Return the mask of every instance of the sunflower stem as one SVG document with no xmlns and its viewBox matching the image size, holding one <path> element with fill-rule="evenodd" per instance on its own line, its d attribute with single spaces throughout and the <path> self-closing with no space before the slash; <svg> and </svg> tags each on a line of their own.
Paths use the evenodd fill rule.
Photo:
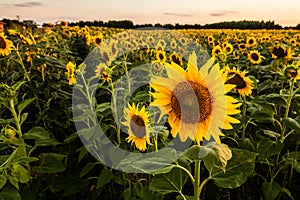
<svg viewBox="0 0 300 200">
<path fill-rule="evenodd" d="M 200 191 L 201 193 L 200 186 L 200 174 L 201 160 L 196 160 L 195 165 L 194 178 L 195 182 L 193 183 L 194 185 L 194 198 L 195 200 L 199 200 L 200 198 Z"/>
<path fill-rule="evenodd" d="M 19 63 L 24 71 L 24 74 L 26 78 L 28 81 L 29 83 L 30 81 L 30 79 L 27 71 L 23 62 L 23 60 L 19 52 L 18 47 L 13 49 L 15 50 L 17 55 L 19 59 L 17 62 Z"/>
<path fill-rule="evenodd" d="M 287 118 L 288 117 L 291 104 L 292 99 L 294 95 L 293 93 L 294 81 L 290 81 L 289 98 L 288 96 L 287 103 L 285 113 L 284 118 Z M 283 125 L 282 132 L 281 131 L 281 136 L 280 140 L 283 142 L 285 138 L 286 127 L 287 126 Z"/>
<path fill-rule="evenodd" d="M 244 95 L 243 98 L 243 108 L 242 113 L 244 118 L 246 115 L 247 106 L 246 103 L 246 95 Z M 242 137 L 244 140 L 246 133 L 246 131 L 247 123 L 243 123 Z"/>
</svg>

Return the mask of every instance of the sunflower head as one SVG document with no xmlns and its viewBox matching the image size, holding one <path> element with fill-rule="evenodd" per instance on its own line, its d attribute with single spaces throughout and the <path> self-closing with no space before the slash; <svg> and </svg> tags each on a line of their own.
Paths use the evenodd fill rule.
<svg viewBox="0 0 300 200">
<path fill-rule="evenodd" d="M 251 63 L 256 64 L 260 64 L 262 60 L 260 53 L 256 50 L 252 50 L 248 55 L 248 57 Z"/>
<path fill-rule="evenodd" d="M 295 81 L 300 80 L 300 68 L 294 65 L 289 65 L 285 67 L 284 72 L 284 76 L 288 79 L 292 81 Z"/>
<path fill-rule="evenodd" d="M 3 32 L 1 33 L 0 34 L 0 55 L 4 56 L 8 56 L 10 54 L 13 47 L 13 42 L 5 38 L 7 37 L 3 34 L 5 33 Z"/>
<path fill-rule="evenodd" d="M 214 63 L 214 59 L 210 59 L 199 71 L 197 65 L 197 57 L 194 51 L 193 53 L 189 58 L 186 71 L 180 66 L 173 62 L 170 64 L 166 63 L 165 65 L 167 72 L 168 78 L 162 77 L 154 77 L 151 81 L 150 85 L 156 91 L 152 94 L 155 99 L 150 105 L 160 107 L 162 114 L 168 114 L 168 122 L 172 128 L 171 133 L 173 137 L 179 136 L 181 141 L 186 141 L 187 137 L 200 143 L 204 138 L 209 140 L 212 136 L 216 141 L 220 141 L 219 136 L 223 135 L 219 128 L 228 129 L 232 128 L 231 123 L 239 123 L 239 121 L 229 116 L 231 114 L 236 114 L 240 112 L 236 108 L 240 106 L 240 104 L 235 104 L 237 101 L 229 97 L 225 97 L 225 93 L 229 92 L 235 85 L 224 85 L 224 80 Z"/>
<path fill-rule="evenodd" d="M 235 86 L 234 90 L 239 91 L 237 92 L 243 96 L 252 94 L 253 85 L 253 81 L 250 78 L 246 77 L 246 71 L 241 72 L 238 68 L 233 67 L 233 69 L 231 69 L 227 66 L 225 68 L 227 75 L 227 79 L 226 83 L 230 84 L 235 85 Z"/>
<path fill-rule="evenodd" d="M 147 149 L 146 145 L 149 144 L 151 145 L 149 137 L 150 130 L 149 125 L 149 114 L 144 106 L 140 109 L 139 110 L 138 105 L 132 104 L 132 106 L 128 103 L 128 107 L 124 109 L 124 113 L 125 121 L 121 123 L 128 128 L 128 132 L 129 136 L 126 139 L 127 141 L 135 144 L 136 148 L 140 150 L 140 151 L 144 151 Z"/>
</svg>

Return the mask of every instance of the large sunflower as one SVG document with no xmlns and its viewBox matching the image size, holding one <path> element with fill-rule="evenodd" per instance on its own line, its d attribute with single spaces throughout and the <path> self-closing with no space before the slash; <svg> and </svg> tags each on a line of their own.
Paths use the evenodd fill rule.
<svg viewBox="0 0 300 200">
<path fill-rule="evenodd" d="M 243 95 L 241 96 L 250 95 L 252 92 L 253 86 L 253 82 L 250 78 L 246 77 L 246 71 L 241 72 L 240 70 L 234 67 L 231 69 L 228 67 L 226 67 L 225 70 L 227 74 L 227 79 L 226 83 L 235 85 L 237 86 L 233 89 L 236 90 L 237 90 L 239 94 Z"/>
<path fill-rule="evenodd" d="M 150 143 L 149 134 L 149 114 L 146 110 L 144 106 L 139 110 L 138 107 L 133 104 L 132 107 L 129 103 L 128 108 L 124 109 L 125 122 L 122 122 L 122 124 L 128 127 L 128 132 L 129 136 L 125 139 L 129 142 L 134 143 L 137 148 L 141 151 L 145 151 L 147 149 L 146 144 L 152 144 Z"/>
<path fill-rule="evenodd" d="M 13 46 L 13 42 L 5 38 L 7 37 L 3 34 L 5 33 L 3 32 L 1 33 L 0 34 L 0 55 L 4 56 L 8 56 L 11 52 L 11 50 Z"/>
<path fill-rule="evenodd" d="M 199 143 L 204 138 L 208 140 L 212 137 L 218 142 L 220 142 L 219 136 L 223 135 L 219 128 L 227 129 L 231 129 L 232 127 L 230 123 L 240 123 L 237 119 L 231 117 L 228 115 L 236 114 L 240 112 L 237 108 L 241 105 L 234 98 L 224 95 L 236 86 L 232 85 L 223 85 L 226 80 L 225 76 L 221 78 L 220 72 L 215 65 L 213 67 L 214 59 L 210 59 L 198 72 L 197 63 L 197 58 L 194 51 L 193 54 L 189 57 L 187 69 L 186 71 L 175 63 L 165 64 L 167 72 L 168 78 L 160 77 L 154 77 L 151 81 L 151 86 L 156 92 L 152 94 L 155 99 L 151 104 L 151 105 L 160 107 L 162 114 L 169 114 L 168 122 L 172 128 L 171 133 L 174 138 L 179 133 L 180 140 L 185 142 L 187 138 L 195 140 Z"/>
</svg>

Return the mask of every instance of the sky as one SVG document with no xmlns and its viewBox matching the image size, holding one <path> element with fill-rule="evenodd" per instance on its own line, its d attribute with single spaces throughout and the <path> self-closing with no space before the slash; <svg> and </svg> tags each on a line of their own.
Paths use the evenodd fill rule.
<svg viewBox="0 0 300 200">
<path fill-rule="evenodd" d="M 127 19 L 133 21 L 134 24 L 142 24 L 149 23 L 153 24 L 158 23 L 164 24 L 168 23 L 173 24 L 177 23 L 184 24 L 203 24 L 214 23 L 224 21 L 257 20 L 274 21 L 279 24 L 285 26 L 294 26 L 300 23 L 300 0 L 253 0 L 249 1 L 241 0 L 209 0 L 205 1 L 201 0 L 112 0 L 16 0 L 0 0 L 0 19 L 4 18 L 15 19 L 18 14 L 21 20 L 33 20 L 40 24 L 47 22 L 56 22 L 62 20 L 72 22 L 81 20 L 85 21 L 102 20 L 100 21 L 117 20 L 122 20 Z"/>
</svg>

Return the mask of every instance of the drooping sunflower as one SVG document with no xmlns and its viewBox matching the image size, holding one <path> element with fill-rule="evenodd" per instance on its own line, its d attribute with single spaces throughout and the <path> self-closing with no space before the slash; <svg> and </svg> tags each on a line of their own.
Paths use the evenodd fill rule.
<svg viewBox="0 0 300 200">
<path fill-rule="evenodd" d="M 298 66 L 293 65 L 290 65 L 286 66 L 283 72 L 285 77 L 290 80 L 296 82 L 298 80 L 300 80 L 300 68 L 296 67 Z"/>
<path fill-rule="evenodd" d="M 248 57 L 251 63 L 256 64 L 260 64 L 262 60 L 260 53 L 256 50 L 253 50 L 249 52 Z"/>
<path fill-rule="evenodd" d="M 292 53 L 291 50 L 286 50 L 286 48 L 280 45 L 279 45 L 272 47 L 271 51 L 272 57 L 273 58 L 290 58 L 292 57 Z"/>
<path fill-rule="evenodd" d="M 134 143 L 137 148 L 141 151 L 145 151 L 147 148 L 147 144 L 151 145 L 149 137 L 150 130 L 149 125 L 149 114 L 146 110 L 145 106 L 144 106 L 140 109 L 134 104 L 130 105 L 129 103 L 127 108 L 124 109 L 124 116 L 126 121 L 121 123 L 125 126 L 128 127 L 128 132 L 129 136 L 125 139 L 129 142 Z"/>
<path fill-rule="evenodd" d="M 253 81 L 248 77 L 246 77 L 247 72 L 246 71 L 242 71 L 242 73 L 238 68 L 234 67 L 231 70 L 228 66 L 223 70 L 226 70 L 227 75 L 227 79 L 226 83 L 235 85 L 236 87 L 233 89 L 236 90 L 240 94 L 243 96 L 247 95 L 251 95 L 253 87 Z"/>
<path fill-rule="evenodd" d="M 170 54 L 169 59 L 171 62 L 174 62 L 180 66 L 182 66 L 183 60 L 182 62 L 182 57 L 180 56 L 175 52 L 174 52 Z"/>
<path fill-rule="evenodd" d="M 11 52 L 11 50 L 13 46 L 13 42 L 5 38 L 7 37 L 3 34 L 5 33 L 3 32 L 1 33 L 0 34 L 0 55 L 4 56 L 8 56 Z"/>
<path fill-rule="evenodd" d="M 174 62 L 170 64 L 166 63 L 165 65 L 167 72 L 168 78 L 162 77 L 154 77 L 151 81 L 150 85 L 157 92 L 151 93 L 155 99 L 150 105 L 159 107 L 163 115 L 168 113 L 168 122 L 172 128 L 171 133 L 174 138 L 178 134 L 181 141 L 185 141 L 189 138 L 200 143 L 204 138 L 208 140 L 212 137 L 218 142 L 220 142 L 219 136 L 223 135 L 219 128 L 227 129 L 231 129 L 232 127 L 230 123 L 239 123 L 239 121 L 229 115 L 237 114 L 240 112 L 237 108 L 241 105 L 237 100 L 229 96 L 225 96 L 226 93 L 230 91 L 235 87 L 234 85 L 224 84 L 226 80 L 225 76 L 222 77 L 219 71 L 214 63 L 214 59 L 210 59 L 199 71 L 197 67 L 197 57 L 194 51 L 188 61 L 187 70 L 185 70 L 179 66 Z"/>
</svg>

